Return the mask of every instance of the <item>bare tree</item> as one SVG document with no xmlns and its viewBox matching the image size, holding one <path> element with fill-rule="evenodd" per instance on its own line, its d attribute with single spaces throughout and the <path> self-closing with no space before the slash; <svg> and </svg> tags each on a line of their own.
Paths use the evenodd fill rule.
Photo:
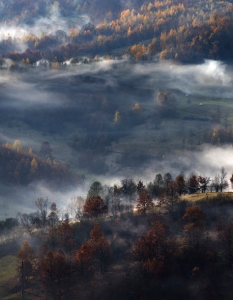
<svg viewBox="0 0 233 300">
<path fill-rule="evenodd" d="M 49 207 L 50 202 L 48 198 L 44 199 L 45 198 L 38 198 L 35 202 L 35 203 L 39 210 L 39 213 L 42 227 L 45 227 L 47 222 L 48 207 Z"/>
<path fill-rule="evenodd" d="M 220 171 L 220 190 L 221 192 L 229 186 L 228 182 L 226 180 L 227 173 L 224 167 L 222 167 Z"/>
</svg>

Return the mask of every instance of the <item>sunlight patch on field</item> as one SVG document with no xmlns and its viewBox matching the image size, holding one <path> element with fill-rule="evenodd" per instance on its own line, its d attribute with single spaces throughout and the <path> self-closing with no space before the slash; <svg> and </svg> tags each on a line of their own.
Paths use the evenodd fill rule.
<svg viewBox="0 0 233 300">
<path fill-rule="evenodd" d="M 193 194 L 187 195 L 183 195 L 181 196 L 181 200 L 184 200 L 192 202 L 193 200 L 193 202 L 205 200 L 208 201 L 208 198 L 210 198 L 212 199 L 218 196 L 219 194 L 220 193 L 213 192 L 208 192 L 206 193 Z M 232 202 L 233 200 L 233 192 L 225 192 L 221 193 L 224 196 L 228 196 L 232 197 Z"/>
</svg>

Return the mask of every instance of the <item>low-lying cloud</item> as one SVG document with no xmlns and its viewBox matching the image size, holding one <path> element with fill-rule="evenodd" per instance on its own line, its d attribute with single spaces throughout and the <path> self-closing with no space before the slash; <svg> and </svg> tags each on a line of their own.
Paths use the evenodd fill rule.
<svg viewBox="0 0 233 300">
<path fill-rule="evenodd" d="M 153 112 L 155 108 L 155 94 L 160 90 L 167 92 L 177 90 L 184 94 L 192 95 L 199 95 L 203 97 L 217 97 L 226 98 L 233 97 L 233 90 L 232 86 L 233 72 L 229 67 L 221 62 L 211 61 L 206 61 L 202 64 L 183 66 L 170 62 L 132 63 L 126 60 L 104 60 L 92 63 L 67 66 L 56 70 L 37 68 L 27 69 L 23 72 L 0 70 L 1 99 L 0 107 L 4 112 L 8 107 L 10 111 L 17 110 L 2 121 L 0 133 L 0 139 L 2 143 L 7 141 L 12 142 L 19 138 L 25 147 L 32 147 L 38 154 L 41 143 L 47 138 L 50 142 L 55 158 L 72 162 L 78 159 L 77 152 L 73 153 L 68 143 L 70 136 L 79 130 L 79 123 L 69 124 L 67 132 L 56 131 L 48 136 L 44 136 L 41 128 L 30 128 L 30 124 L 26 126 L 24 122 L 24 117 L 31 113 L 49 130 L 51 126 L 51 115 L 47 112 L 55 112 L 52 117 L 67 107 L 76 109 L 78 121 L 80 116 L 79 111 L 82 105 L 89 105 L 95 101 L 85 103 L 86 99 L 96 99 L 89 97 L 99 93 L 122 112 L 130 102 L 145 105 L 147 110 Z M 213 146 L 204 144 L 199 151 L 183 150 L 166 152 L 158 158 L 153 157 L 142 165 L 138 164 L 134 169 L 122 166 L 112 170 L 101 176 L 95 176 L 95 179 L 110 185 L 119 184 L 121 179 L 128 177 L 147 182 L 152 181 L 157 173 L 163 174 L 170 172 L 174 178 L 182 171 L 186 177 L 194 170 L 198 175 L 210 176 L 212 178 L 219 173 L 221 167 L 226 167 L 228 181 L 233 170 L 232 145 L 220 146 Z M 80 189 L 75 188 L 68 193 L 57 192 L 51 191 L 42 184 L 35 183 L 29 187 L 13 188 L 3 187 L 0 197 L 8 204 L 8 215 L 13 216 L 18 210 L 27 212 L 35 209 L 34 202 L 39 197 L 49 198 L 57 203 L 59 207 L 65 207 L 71 198 L 86 195 L 90 183 L 87 179 L 87 184 Z M 153 135 L 158 133 L 162 136 L 168 128 L 158 128 L 144 133 Z M 91 80 L 83 82 L 75 77 L 80 75 L 104 80 L 100 81 Z M 152 96 L 145 97 L 144 92 L 139 95 L 136 89 L 150 90 Z M 177 122 L 177 133 L 183 125 Z M 14 127 L 14 118 L 21 124 Z M 131 131 L 125 128 L 125 132 L 130 136 Z M 109 85 L 113 88 L 110 92 L 106 90 Z M 94 118 L 99 117 L 92 114 L 88 117 Z M 89 130 L 85 134 L 93 133 Z M 63 121 L 59 119 L 59 125 Z M 118 107 L 120 102 L 123 106 Z M 30 122 L 34 121 L 32 116 Z M 145 140 L 141 140 L 142 145 Z"/>
</svg>

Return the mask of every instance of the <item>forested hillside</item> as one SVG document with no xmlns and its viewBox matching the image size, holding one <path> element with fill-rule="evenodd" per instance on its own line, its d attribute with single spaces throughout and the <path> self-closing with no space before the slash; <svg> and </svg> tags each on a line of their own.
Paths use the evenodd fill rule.
<svg viewBox="0 0 233 300">
<path fill-rule="evenodd" d="M 35 201 L 36 211 L 29 214 L 19 213 L 17 219 L 9 218 L 0 222 L 0 232 L 1 244 L 5 241 L 5 246 L 1 245 L 0 265 L 8 258 L 9 263 L 8 270 L 15 266 L 15 270 L 8 280 L 4 279 L 4 269 L 0 271 L 1 277 L 0 282 L 6 284 L 0 292 L 17 296 L 21 294 L 27 299 L 51 299 L 55 300 L 70 299 L 115 299 L 158 299 L 220 299 L 231 299 L 232 291 L 232 239 L 232 193 L 221 192 L 228 187 L 225 170 L 223 168 L 214 180 L 193 174 L 187 179 L 181 174 L 173 180 L 170 172 L 163 175 L 157 174 L 154 181 L 147 184 L 129 179 L 122 180 L 120 185 L 104 186 L 98 181 L 93 182 L 90 187 L 86 199 L 79 197 L 70 203 L 66 214 L 61 213 L 55 202 L 40 197 Z M 8 249 L 8 253 L 4 253 L 4 247 Z M 187 191 L 192 194 L 187 196 Z"/>
<path fill-rule="evenodd" d="M 162 1 L 133 0 L 129 1 L 110 0 L 0 0 L 0 299 L 49 300 L 166 300 L 220 300 L 231 300 L 233 292 L 233 226 L 232 217 L 233 193 L 232 154 L 233 132 L 233 39 L 233 1 L 166 0 Z"/>
<path fill-rule="evenodd" d="M 159 54 L 161 59 L 173 59 L 184 62 L 199 62 L 206 58 L 229 60 L 232 59 L 232 48 L 231 35 L 232 29 L 233 7 L 232 2 L 204 1 L 185 1 L 167 0 L 165 1 L 134 1 L 125 3 L 116 1 L 87 1 L 83 2 L 69 1 L 39 1 L 35 4 L 27 1 L 18 2 L 12 1 L 6 4 L 2 0 L 2 14 L 1 19 L 3 28 L 0 49 L 3 57 L 8 57 L 15 61 L 31 64 L 43 58 L 60 63 L 73 57 L 82 56 L 94 57 L 98 55 L 110 55 L 114 57 L 127 53 L 137 60 L 141 59 L 148 60 Z"/>
</svg>

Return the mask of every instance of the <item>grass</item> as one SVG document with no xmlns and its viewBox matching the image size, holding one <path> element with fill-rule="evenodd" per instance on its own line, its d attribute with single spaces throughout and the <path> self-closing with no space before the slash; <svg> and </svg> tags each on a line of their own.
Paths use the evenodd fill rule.
<svg viewBox="0 0 233 300">
<path fill-rule="evenodd" d="M 18 260 L 16 256 L 10 255 L 3 257 L 0 260 L 0 284 L 1 286 L 7 282 L 9 280 L 16 275 L 16 269 L 18 264 Z"/>
<path fill-rule="evenodd" d="M 18 288 L 17 268 L 19 264 L 17 257 L 12 255 L 8 255 L 1 258 L 0 259 L 0 299 L 3 300 L 17 300 L 21 299 L 21 293 Z M 25 293 L 24 299 L 27 300 L 35 300 L 35 296 L 27 291 Z"/>
<path fill-rule="evenodd" d="M 17 271 L 18 261 L 17 257 L 12 255 L 7 255 L 9 256 L 5 256 L 0 259 L 0 299 L 5 300 L 12 299 L 19 299 L 19 295 L 17 292 L 17 295 L 10 292 L 10 289 L 13 288 L 12 283 L 14 286 L 16 279 Z"/>
<path fill-rule="evenodd" d="M 196 194 L 184 195 L 181 196 L 181 200 L 184 200 L 192 202 L 196 202 L 206 200 L 207 202 L 208 198 L 212 199 L 218 196 L 219 194 L 220 193 L 212 192 L 208 192 L 206 193 L 200 193 Z M 232 202 L 233 200 L 233 192 L 224 192 L 220 194 L 223 196 L 232 197 Z"/>
</svg>

